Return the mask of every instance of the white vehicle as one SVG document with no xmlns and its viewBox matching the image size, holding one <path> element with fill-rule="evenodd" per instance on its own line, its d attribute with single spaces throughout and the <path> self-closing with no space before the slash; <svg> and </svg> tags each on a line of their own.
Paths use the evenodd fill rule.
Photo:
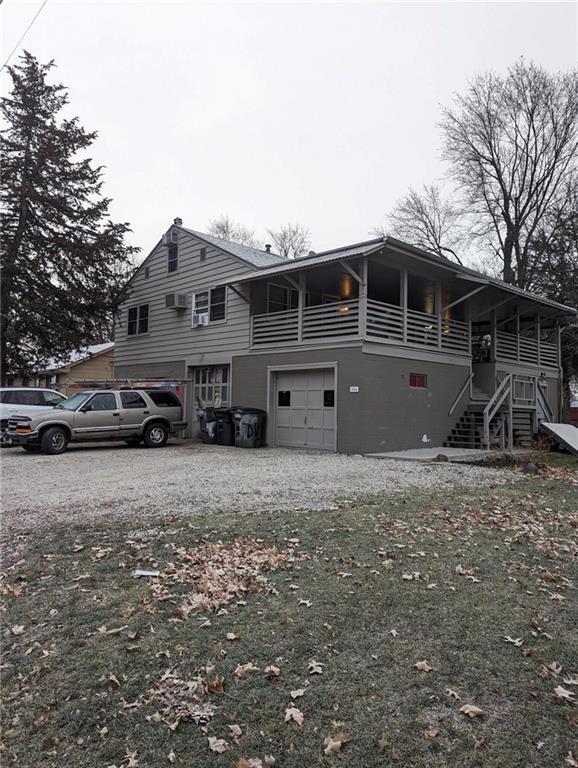
<svg viewBox="0 0 578 768">
<path fill-rule="evenodd" d="M 48 407 L 54 406 L 66 399 L 65 396 L 54 390 L 42 388 L 10 387 L 0 387 L 0 446 L 8 446 L 12 444 L 6 434 L 9 418 L 15 415 L 31 416 Z"/>
</svg>

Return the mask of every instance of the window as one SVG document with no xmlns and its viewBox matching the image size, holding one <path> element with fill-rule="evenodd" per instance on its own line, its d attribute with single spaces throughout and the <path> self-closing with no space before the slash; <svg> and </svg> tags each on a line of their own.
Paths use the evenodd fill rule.
<svg viewBox="0 0 578 768">
<path fill-rule="evenodd" d="M 64 400 L 65 398 L 64 396 L 58 393 L 54 392 L 43 392 L 44 400 L 46 405 L 50 407 L 56 405 Z"/>
<path fill-rule="evenodd" d="M 143 398 L 137 392 L 127 391 L 123 391 L 120 393 L 122 406 L 125 409 L 147 408 L 147 405 Z"/>
<path fill-rule="evenodd" d="M 128 322 L 127 329 L 128 335 L 138 335 L 148 333 L 149 323 L 148 324 L 149 312 L 149 305 L 147 304 L 131 307 L 128 310 Z"/>
<path fill-rule="evenodd" d="M 175 242 L 168 245 L 168 273 L 176 272 L 178 268 L 178 246 Z"/>
<path fill-rule="evenodd" d="M 229 404 L 230 385 L 229 378 L 229 366 L 207 366 L 194 368 L 193 381 L 193 401 L 196 409 L 210 407 L 222 407 Z M 198 413 L 196 417 L 198 421 Z"/>
<path fill-rule="evenodd" d="M 74 411 L 83 405 L 90 396 L 90 393 L 77 393 L 68 398 L 67 398 L 57 405 L 57 407 L 65 410 Z"/>
<path fill-rule="evenodd" d="M 427 389 L 427 375 L 419 373 L 409 373 L 409 386 L 414 388 Z"/>
<path fill-rule="evenodd" d="M 181 407 L 181 403 L 176 395 L 169 391 L 163 390 L 147 390 L 147 393 L 157 407 Z"/>
<path fill-rule="evenodd" d="M 206 249 L 204 246 L 200 251 L 200 261 L 203 262 L 206 260 Z"/>
<path fill-rule="evenodd" d="M 226 313 L 226 288 L 223 286 L 211 290 L 210 295 L 210 320 L 213 321 L 224 320 Z"/>
<path fill-rule="evenodd" d="M 286 286 L 268 283 L 267 308 L 267 312 L 271 313 L 298 308 L 298 291 L 295 289 L 290 289 Z"/>
<path fill-rule="evenodd" d="M 150 267 L 148 266 L 147 265 L 144 269 L 144 279 L 149 279 L 150 275 Z"/>
<path fill-rule="evenodd" d="M 289 407 L 291 404 L 291 391 L 278 391 L 278 407 Z"/>
<path fill-rule="evenodd" d="M 329 408 L 333 408 L 335 404 L 335 390 L 324 390 L 324 407 Z"/>
<path fill-rule="evenodd" d="M 2 393 L 2 402 L 9 404 L 33 406 L 44 406 L 45 403 L 42 391 L 28 390 L 11 390 Z"/>
<path fill-rule="evenodd" d="M 194 324 L 204 324 L 199 318 L 205 318 L 204 322 L 212 321 L 213 322 L 226 319 L 226 287 L 222 286 L 208 291 L 204 291 L 193 295 L 192 310 Z"/>
<path fill-rule="evenodd" d="M 89 411 L 114 411 L 117 407 L 115 395 L 111 393 L 100 393 L 93 396 L 93 397 L 87 405 Z"/>
</svg>

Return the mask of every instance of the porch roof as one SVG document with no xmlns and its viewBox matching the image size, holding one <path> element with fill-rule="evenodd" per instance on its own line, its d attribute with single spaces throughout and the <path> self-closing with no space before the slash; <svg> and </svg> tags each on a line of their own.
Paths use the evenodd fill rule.
<svg viewBox="0 0 578 768">
<path fill-rule="evenodd" d="M 471 281 L 480 285 L 487 285 L 519 296 L 525 299 L 551 307 L 566 315 L 577 315 L 576 309 L 517 287 L 495 278 L 458 264 L 438 255 L 413 246 L 390 236 L 385 236 L 291 260 L 277 266 L 257 269 L 231 277 L 224 284 L 238 284 L 312 268 L 329 263 L 366 256 L 386 248 L 419 261 L 426 261 L 454 274 L 455 277 Z"/>
</svg>

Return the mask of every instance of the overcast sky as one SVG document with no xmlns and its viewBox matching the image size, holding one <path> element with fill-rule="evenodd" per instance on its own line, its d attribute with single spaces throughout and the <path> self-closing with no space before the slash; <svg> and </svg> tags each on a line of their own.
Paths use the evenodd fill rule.
<svg viewBox="0 0 578 768">
<path fill-rule="evenodd" d="M 52 76 L 69 87 L 71 106 L 86 129 L 100 132 L 92 156 L 106 167 L 104 192 L 113 199 L 112 216 L 132 223 L 133 242 L 148 252 L 177 215 L 191 228 L 204 230 L 212 219 L 225 212 L 251 228 L 265 241 L 265 229 L 293 220 L 311 229 L 315 251 L 363 240 L 409 186 L 419 186 L 441 176 L 439 114 L 473 74 L 490 68 L 502 73 L 521 54 L 553 71 L 571 68 L 576 60 L 576 3 L 512 3 L 277 3 L 115 2 L 49 0 L 22 45 L 43 62 L 53 58 L 59 66 Z M 0 9 L 4 60 L 42 2 L 5 0 Z M 5 93 L 8 79 L 4 70 L 1 81 Z"/>
</svg>

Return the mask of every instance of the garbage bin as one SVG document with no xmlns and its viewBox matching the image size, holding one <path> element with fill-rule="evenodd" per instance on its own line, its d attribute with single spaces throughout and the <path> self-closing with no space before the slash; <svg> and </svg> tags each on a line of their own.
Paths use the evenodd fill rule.
<svg viewBox="0 0 578 768">
<path fill-rule="evenodd" d="M 250 448 L 255 448 L 264 447 L 266 440 L 266 411 L 255 408 L 248 408 L 238 407 L 231 410 L 235 428 L 235 444 L 237 447 Z"/>
<path fill-rule="evenodd" d="M 216 436 L 216 443 L 219 445 L 231 446 L 235 445 L 235 426 L 232 419 L 231 409 L 227 408 L 217 408 L 213 410 L 216 422 L 216 428 L 215 432 Z"/>
<path fill-rule="evenodd" d="M 210 444 L 214 444 L 216 441 L 216 421 L 213 407 L 207 407 L 207 408 L 199 410 L 198 414 L 199 416 L 200 436 L 203 443 Z"/>
</svg>

